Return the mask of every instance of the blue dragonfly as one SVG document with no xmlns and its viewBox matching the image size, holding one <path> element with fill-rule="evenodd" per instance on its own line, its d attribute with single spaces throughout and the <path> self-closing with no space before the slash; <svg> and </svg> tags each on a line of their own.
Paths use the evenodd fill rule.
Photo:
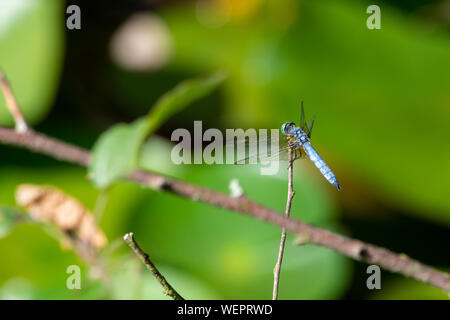
<svg viewBox="0 0 450 320">
<path fill-rule="evenodd" d="M 301 102 L 301 116 L 299 126 L 298 126 L 293 122 L 287 122 L 282 125 L 281 130 L 282 135 L 278 141 L 281 146 L 277 151 L 277 152 L 267 157 L 262 157 L 260 153 L 258 152 L 251 153 L 248 157 L 243 158 L 235 162 L 235 164 L 253 163 L 273 161 L 281 160 L 285 160 L 291 151 L 293 160 L 301 159 L 305 155 L 311 160 L 328 182 L 340 190 L 340 186 L 333 172 L 310 143 L 311 134 L 315 118 L 314 116 L 308 124 L 306 120 L 303 105 Z M 243 142 L 248 146 L 248 141 Z M 260 145 L 265 142 L 264 141 L 260 141 Z"/>
</svg>

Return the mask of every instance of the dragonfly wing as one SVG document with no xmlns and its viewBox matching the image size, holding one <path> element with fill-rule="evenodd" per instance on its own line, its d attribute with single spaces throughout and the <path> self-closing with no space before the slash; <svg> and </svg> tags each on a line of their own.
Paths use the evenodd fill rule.
<svg viewBox="0 0 450 320">
<path fill-rule="evenodd" d="M 268 156 L 262 156 L 259 161 L 261 163 L 266 163 L 274 161 L 284 162 L 285 161 L 289 161 L 289 152 L 292 152 L 293 160 L 296 160 L 301 158 L 305 156 L 306 154 L 303 148 L 293 149 L 289 147 L 286 142 L 286 144 L 273 154 L 271 154 Z"/>
<path fill-rule="evenodd" d="M 256 149 L 244 157 L 238 158 L 240 159 L 234 163 L 237 164 L 248 164 L 267 163 L 271 162 L 276 161 L 280 162 L 289 161 L 289 152 L 293 151 L 293 160 L 297 160 L 305 156 L 305 152 L 303 148 L 293 149 L 288 145 L 287 141 L 283 135 L 279 141 L 279 147 L 272 148 L 269 145 L 266 149 L 264 148 Z"/>
<path fill-rule="evenodd" d="M 272 154 L 262 153 L 254 153 L 247 157 L 241 159 L 235 162 L 235 164 L 248 164 L 267 163 L 275 161 L 287 161 L 288 159 L 288 153 L 290 149 L 287 146 L 280 149 L 276 152 Z"/>
<path fill-rule="evenodd" d="M 311 134 L 315 118 L 315 114 L 311 119 L 306 131 L 306 132 L 309 138 L 310 137 L 311 139 Z"/>
<path fill-rule="evenodd" d="M 242 141 L 241 144 L 235 145 L 234 151 L 237 156 L 237 161 L 235 161 L 235 164 L 252 164 L 269 162 L 274 161 L 281 161 L 289 159 L 287 156 L 289 147 L 286 141 L 285 136 L 281 136 L 275 137 L 269 136 L 269 137 L 259 140 L 258 144 L 252 143 L 248 141 Z"/>
<path fill-rule="evenodd" d="M 301 101 L 301 111 L 300 124 L 299 124 L 302 129 L 306 128 L 307 125 L 306 120 L 305 114 L 304 112 L 303 101 Z"/>
<path fill-rule="evenodd" d="M 303 101 L 301 104 L 301 113 L 300 126 L 305 133 L 310 137 L 311 137 L 311 134 L 315 118 L 315 116 L 312 117 L 309 124 L 307 123 L 305 113 L 304 114 Z"/>
</svg>

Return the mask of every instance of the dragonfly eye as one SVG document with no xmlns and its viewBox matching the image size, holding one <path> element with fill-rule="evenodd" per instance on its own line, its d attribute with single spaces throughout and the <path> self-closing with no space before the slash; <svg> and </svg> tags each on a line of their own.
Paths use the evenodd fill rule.
<svg viewBox="0 0 450 320">
<path fill-rule="evenodd" d="M 289 133 L 292 128 L 292 126 L 295 126 L 295 124 L 291 122 L 286 122 L 288 123 L 284 123 L 281 128 L 281 132 L 285 135 Z"/>
</svg>

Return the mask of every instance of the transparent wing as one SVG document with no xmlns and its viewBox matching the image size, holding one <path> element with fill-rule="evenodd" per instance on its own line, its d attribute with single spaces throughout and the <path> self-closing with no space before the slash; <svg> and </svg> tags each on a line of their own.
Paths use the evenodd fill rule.
<svg viewBox="0 0 450 320">
<path fill-rule="evenodd" d="M 311 134 L 315 118 L 315 116 L 312 117 L 310 121 L 309 126 L 306 120 L 305 113 L 304 114 L 303 100 L 301 103 L 301 111 L 300 126 L 305 133 L 310 137 L 311 137 Z"/>
<path fill-rule="evenodd" d="M 274 154 L 269 153 L 269 154 L 262 152 L 255 152 L 244 158 L 238 159 L 240 160 L 235 161 L 235 164 L 251 164 L 266 163 L 274 161 L 286 161 L 288 160 L 288 156 L 289 148 L 286 146 L 273 153 Z"/>
<path fill-rule="evenodd" d="M 254 139 L 243 138 L 232 141 L 226 141 L 226 147 L 227 159 L 229 159 L 231 152 L 233 157 L 233 162 L 236 164 L 249 164 L 266 163 L 272 161 L 283 161 L 288 159 L 288 146 L 284 135 L 277 134 L 275 135 L 271 135 L 259 136 L 256 140 Z"/>
<path fill-rule="evenodd" d="M 306 118 L 305 116 L 303 104 L 303 101 L 301 101 L 301 111 L 300 124 L 299 124 L 302 129 L 304 130 L 307 126 Z"/>
<path fill-rule="evenodd" d="M 237 160 L 233 163 L 238 164 L 249 164 L 268 163 L 274 161 L 289 161 L 289 152 L 291 152 L 291 149 L 288 144 L 285 136 L 279 136 L 277 141 L 273 136 L 266 140 L 261 140 L 257 147 L 254 143 L 253 147 L 247 140 L 244 144 L 246 152 L 245 154 L 239 154 Z M 293 159 L 295 160 L 301 158 L 305 154 L 303 148 L 298 149 L 293 151 Z"/>
<path fill-rule="evenodd" d="M 305 131 L 309 137 L 310 138 L 311 138 L 311 134 L 315 118 L 315 114 L 311 119 L 309 124 L 307 128 L 307 131 Z"/>
</svg>

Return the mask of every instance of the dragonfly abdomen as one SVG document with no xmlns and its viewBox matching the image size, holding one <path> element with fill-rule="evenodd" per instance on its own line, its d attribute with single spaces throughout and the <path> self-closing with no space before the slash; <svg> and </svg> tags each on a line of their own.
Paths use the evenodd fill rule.
<svg viewBox="0 0 450 320">
<path fill-rule="evenodd" d="M 312 146 L 309 142 L 303 143 L 303 147 L 307 155 L 314 164 L 319 170 L 324 177 L 333 185 L 340 191 L 340 187 L 336 178 L 334 174 L 318 153 Z"/>
</svg>

